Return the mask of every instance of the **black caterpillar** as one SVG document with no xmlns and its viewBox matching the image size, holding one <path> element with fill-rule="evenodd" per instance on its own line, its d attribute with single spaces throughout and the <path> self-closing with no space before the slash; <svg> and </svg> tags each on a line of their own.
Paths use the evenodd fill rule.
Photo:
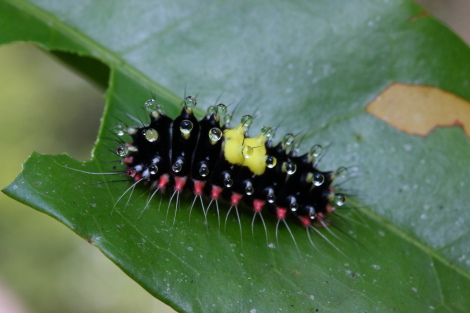
<svg viewBox="0 0 470 313">
<path fill-rule="evenodd" d="M 342 167 L 335 171 L 321 171 L 317 169 L 318 158 L 323 148 L 315 144 L 307 154 L 298 155 L 294 135 L 288 133 L 277 146 L 272 144 L 274 130 L 264 125 L 260 134 L 252 138 L 248 137 L 248 129 L 254 119 L 246 114 L 235 128 L 228 127 L 232 115 L 227 115 L 227 107 L 222 104 L 209 107 L 207 115 L 198 122 L 193 113 L 197 98 L 188 95 L 183 101 L 181 114 L 173 120 L 164 113 L 154 99 L 148 100 L 144 105 L 150 116 L 150 124 L 141 126 L 129 127 L 120 122 L 116 126 L 116 133 L 120 136 L 127 134 L 132 138 L 131 142 L 123 142 L 117 149 L 117 153 L 122 159 L 127 168 L 125 174 L 134 180 L 133 188 L 140 183 L 146 183 L 153 192 L 147 204 L 157 191 L 170 188 L 174 189 L 173 197 L 185 190 L 192 190 L 195 196 L 194 203 L 199 196 L 203 205 L 202 194 L 211 198 L 205 214 L 214 201 L 218 212 L 218 199 L 222 198 L 228 201 L 231 205 L 228 215 L 234 207 L 239 220 L 238 205 L 242 202 L 256 213 L 264 222 L 261 211 L 269 211 L 275 215 L 279 223 L 289 217 L 294 219 L 306 228 L 314 228 L 313 223 L 327 228 L 325 217 L 345 202 L 344 194 L 335 192 L 332 183 L 336 178 L 343 175 L 346 169 Z"/>
</svg>

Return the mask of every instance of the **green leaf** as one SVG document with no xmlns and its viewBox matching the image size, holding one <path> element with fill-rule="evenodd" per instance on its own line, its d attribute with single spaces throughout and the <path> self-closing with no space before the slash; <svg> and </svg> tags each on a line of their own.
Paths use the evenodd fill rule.
<svg viewBox="0 0 470 313">
<path fill-rule="evenodd" d="M 392 82 L 436 86 L 470 101 L 470 49 L 450 31 L 409 1 L 223 1 L 106 1 L 71 1 L 0 1 L 0 42 L 33 41 L 45 49 L 74 53 L 98 59 L 110 67 L 108 104 L 92 161 L 81 164 L 63 155 L 53 157 L 35 154 L 25 163 L 23 172 L 4 192 L 16 199 L 59 220 L 99 249 L 148 291 L 180 311 L 267 312 L 347 312 L 351 311 L 466 312 L 470 306 L 466 292 L 470 287 L 468 191 L 470 143 L 460 128 L 438 128 L 426 137 L 405 134 L 365 113 L 365 105 Z M 236 216 L 230 214 L 225 231 L 224 223 L 227 205 L 220 203 L 222 226 L 220 231 L 214 206 L 206 218 L 198 204 L 189 212 L 192 199 L 183 199 L 178 211 L 167 206 L 171 194 L 157 195 L 146 208 L 148 193 L 138 188 L 119 199 L 130 186 L 129 182 L 101 183 L 112 180 L 115 176 L 89 174 L 115 171 L 110 161 L 117 159 L 109 150 L 115 147 L 112 131 L 118 120 L 133 122 L 127 114 L 145 120 L 142 104 L 153 92 L 169 114 L 176 117 L 179 100 L 186 87 L 188 94 L 199 94 L 201 108 L 213 104 L 219 96 L 226 103 L 238 104 L 237 115 L 261 112 L 253 130 L 265 124 L 278 125 L 278 137 L 285 132 L 301 132 L 305 149 L 314 143 L 331 144 L 320 166 L 326 170 L 342 165 L 357 167 L 358 174 L 348 186 L 360 195 L 352 201 L 360 208 L 342 212 L 333 218 L 334 227 L 311 234 L 312 246 L 303 228 L 290 225 L 295 245 L 287 229 L 281 225 L 276 243 L 276 222 L 265 215 L 269 248 L 261 221 L 256 219 L 252 230 L 252 214 L 246 209 L 241 214 L 242 240 Z M 103 68 L 87 72 L 93 80 L 102 81 Z"/>
</svg>

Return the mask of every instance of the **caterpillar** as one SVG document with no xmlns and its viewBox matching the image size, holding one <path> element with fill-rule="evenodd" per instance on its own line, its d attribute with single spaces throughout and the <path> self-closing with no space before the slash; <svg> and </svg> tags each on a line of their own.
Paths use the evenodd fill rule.
<svg viewBox="0 0 470 313">
<path fill-rule="evenodd" d="M 121 140 L 116 152 L 125 168 L 125 175 L 134 182 L 126 192 L 141 184 L 146 185 L 151 192 L 147 202 L 147 206 L 158 191 L 173 189 L 170 201 L 176 196 L 176 209 L 180 193 L 191 190 L 194 196 L 193 205 L 199 198 L 205 214 L 213 204 L 216 208 L 220 227 L 219 200 L 226 200 L 230 206 L 225 219 L 234 210 L 240 223 L 239 210 L 240 204 L 249 208 L 254 212 L 253 222 L 258 215 L 266 228 L 262 213 L 269 212 L 277 218 L 276 231 L 281 222 L 287 226 L 286 219 L 292 219 L 305 228 L 317 231 L 315 225 L 327 228 L 326 217 L 345 203 L 345 194 L 336 191 L 332 184 L 335 179 L 343 176 L 347 168 L 341 167 L 334 171 L 320 171 L 317 167 L 323 148 L 319 145 L 314 145 L 306 154 L 298 155 L 296 137 L 289 132 L 277 145 L 273 143 L 274 129 L 268 126 L 262 127 L 261 131 L 256 137 L 249 137 L 248 132 L 254 118 L 249 115 L 242 116 L 241 123 L 230 129 L 231 114 L 227 114 L 227 106 L 220 104 L 209 107 L 205 116 L 200 121 L 196 118 L 193 111 L 197 103 L 196 97 L 186 96 L 182 102 L 181 114 L 174 119 L 167 116 L 154 98 L 145 102 L 144 106 L 150 117 L 150 123 L 143 123 L 139 126 L 129 126 L 122 122 L 118 122 L 115 127 L 115 133 Z M 204 205 L 203 196 L 210 199 L 208 205 Z M 131 140 L 122 140 L 126 134 Z"/>
</svg>

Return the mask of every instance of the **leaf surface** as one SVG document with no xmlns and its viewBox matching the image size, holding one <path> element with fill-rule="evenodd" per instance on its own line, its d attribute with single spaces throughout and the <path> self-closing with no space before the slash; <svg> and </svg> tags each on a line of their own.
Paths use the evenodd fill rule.
<svg viewBox="0 0 470 313">
<path fill-rule="evenodd" d="M 256 1 L 138 1 L 73 1 L 4 1 L 0 3 L 2 33 L 0 42 L 33 41 L 45 49 L 71 52 L 96 58 L 110 67 L 110 84 L 107 94 L 108 102 L 93 159 L 84 165 L 64 156 L 31 155 L 19 177 L 4 192 L 18 200 L 59 220 L 98 248 L 148 291 L 180 311 L 193 312 L 286 312 L 412 311 L 467 312 L 470 303 L 464 292 L 470 288 L 468 184 L 470 148 L 469 140 L 459 127 L 437 129 L 425 137 L 407 135 L 367 114 L 364 106 L 392 82 L 434 86 L 470 101 L 470 50 L 460 39 L 410 1 Z M 194 206 L 189 222 L 191 198 L 182 200 L 180 209 L 168 208 L 169 194 L 159 195 L 146 207 L 148 194 L 140 188 L 118 200 L 130 186 L 130 182 L 100 183 L 112 180 L 115 176 L 93 175 L 71 169 L 100 173 L 115 171 L 109 162 L 117 158 L 108 150 L 116 148 L 112 133 L 117 121 L 133 122 L 126 114 L 146 120 L 142 105 L 152 91 L 172 117 L 178 115 L 180 98 L 186 88 L 187 94 L 199 94 L 200 107 L 204 108 L 216 102 L 219 95 L 226 104 L 237 105 L 237 120 L 242 114 L 260 112 L 252 131 L 266 124 L 278 126 L 277 139 L 288 131 L 301 133 L 303 150 L 316 143 L 329 147 L 320 168 L 331 169 L 344 165 L 357 167 L 358 176 L 344 185 L 359 196 L 351 199 L 359 209 L 339 212 L 329 230 L 311 234 L 312 246 L 303 228 L 290 225 L 298 250 L 286 228 L 279 227 L 279 242 L 276 242 L 276 221 L 265 216 L 271 247 L 267 247 L 263 226 L 258 218 L 251 231 L 252 215 L 247 209 L 242 214 L 242 241 L 236 216 L 230 215 L 224 231 L 226 204 L 220 204 L 222 224 L 220 231 L 213 206 L 206 220 L 199 205 Z"/>
</svg>

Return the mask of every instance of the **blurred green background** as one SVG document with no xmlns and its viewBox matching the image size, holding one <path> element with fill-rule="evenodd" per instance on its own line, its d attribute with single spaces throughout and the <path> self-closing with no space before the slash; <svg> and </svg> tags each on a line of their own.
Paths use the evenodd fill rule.
<svg viewBox="0 0 470 313">
<path fill-rule="evenodd" d="M 170 308 L 156 300 L 124 274 L 96 249 L 74 234 L 64 226 L 49 217 L 12 200 L 0 193 L 0 313 L 37 312 L 41 313 L 72 312 L 173 312 Z M 0 140 L 2 152 L 0 182 L 0 189 L 9 184 L 21 170 L 21 165 L 33 150 L 49 154 L 67 153 L 78 160 L 88 160 L 98 130 L 100 117 L 105 103 L 104 92 L 78 76 L 50 56 L 29 44 L 17 43 L 0 47 Z M 470 0 L 419 0 L 421 4 L 443 20 L 470 44 Z"/>
<path fill-rule="evenodd" d="M 156 300 L 124 274 L 95 248 L 50 217 L 29 208 L 1 194 L 0 201 L 0 312 L 38 312 L 42 313 L 69 312 L 174 312 Z M 1 189 L 9 184 L 21 170 L 21 165 L 33 150 L 43 153 L 52 154 L 66 153 L 80 160 L 88 160 L 98 131 L 100 117 L 105 103 L 104 92 L 78 76 L 49 55 L 30 44 L 17 43 L 0 47 L 0 113 L 2 161 L 0 180 Z M 22 305 L 16 309 L 11 301 L 15 300 Z"/>
</svg>

